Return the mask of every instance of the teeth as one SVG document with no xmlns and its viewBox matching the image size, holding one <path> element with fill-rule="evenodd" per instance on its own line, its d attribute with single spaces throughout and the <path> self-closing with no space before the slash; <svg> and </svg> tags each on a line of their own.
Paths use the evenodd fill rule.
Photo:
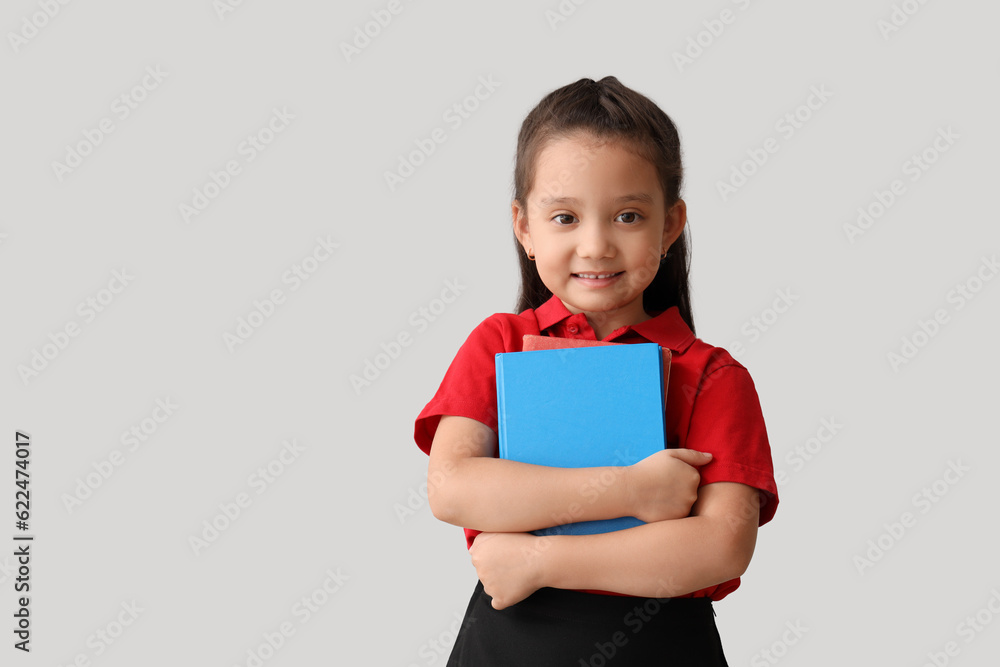
<svg viewBox="0 0 1000 667">
<path fill-rule="evenodd" d="M 599 279 L 610 277 L 617 274 L 616 273 L 596 274 L 591 274 L 581 273 L 577 275 L 584 278 Z"/>
</svg>

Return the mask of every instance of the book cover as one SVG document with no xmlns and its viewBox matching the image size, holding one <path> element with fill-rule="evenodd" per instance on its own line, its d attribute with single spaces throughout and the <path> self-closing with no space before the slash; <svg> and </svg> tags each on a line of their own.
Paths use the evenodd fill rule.
<svg viewBox="0 0 1000 667">
<path fill-rule="evenodd" d="M 543 335 L 523 334 L 522 339 L 522 351 L 598 346 L 626 344 L 609 341 L 601 341 L 585 339 L 567 338 Z M 668 387 L 671 362 L 671 350 L 667 348 L 661 348 L 663 360 L 663 382 L 664 410 L 666 406 L 667 388 Z"/>
<path fill-rule="evenodd" d="M 665 447 L 665 393 L 663 348 L 654 343 L 620 344 L 589 340 L 588 344 L 496 354 L 496 369 L 500 457 L 540 465 L 563 467 L 628 466 Z M 536 535 L 557 534 L 588 534 L 618 530 L 642 524 L 636 517 L 620 517 L 613 519 L 568 523 L 534 531 Z M 602 489 L 596 484 L 581 493 L 580 504 Z"/>
</svg>

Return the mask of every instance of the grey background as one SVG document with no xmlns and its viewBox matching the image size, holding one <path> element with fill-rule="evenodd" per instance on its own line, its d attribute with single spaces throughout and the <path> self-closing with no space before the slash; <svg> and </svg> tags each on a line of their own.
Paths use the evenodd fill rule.
<svg viewBox="0 0 1000 667">
<path fill-rule="evenodd" d="M 773 649 L 785 664 L 923 664 L 954 640 L 959 665 L 982 665 L 1000 647 L 1000 621 L 963 636 L 958 624 L 1000 601 L 995 508 L 998 280 L 988 281 L 961 309 L 947 296 L 1000 250 L 995 210 L 998 136 L 996 5 L 984 2 L 905 4 L 917 12 L 887 38 L 878 29 L 894 12 L 893 2 L 584 2 L 553 29 L 547 17 L 560 3 L 402 2 L 402 10 L 350 63 L 340 50 L 386 3 L 246 2 L 221 17 L 210 1 L 172 3 L 74 2 L 60 8 L 25 44 L 10 42 L 41 9 L 38 2 L 15 0 L 2 9 L 2 209 L 0 215 L 2 470 L 5 523 L 0 571 L 6 664 L 69 664 L 80 654 L 100 665 L 240 664 L 286 621 L 296 630 L 265 664 L 443 665 L 476 579 L 460 529 L 435 520 L 420 495 L 427 462 L 412 440 L 413 423 L 468 333 L 488 315 L 514 309 L 518 273 L 508 217 L 513 156 L 519 122 L 546 92 L 582 77 L 613 75 L 658 103 L 679 126 L 685 158 L 695 321 L 700 338 L 728 349 L 750 370 L 760 395 L 776 469 L 787 474 L 776 519 L 760 530 L 755 556 L 740 588 L 715 606 L 727 656 L 732 665 L 771 664 L 760 652 Z M 32 654 L 12 650 L 13 434 L 17 428 L 32 435 Z M 716 185 L 771 136 L 781 148 L 725 202 Z M 203 212 L 185 222 L 178 209 L 234 158 L 243 169 Z M 275 288 L 287 300 L 233 352 L 222 338 Z M 393 192 L 383 175 L 440 126 L 448 138 Z M 843 229 L 897 178 L 906 192 L 852 244 Z M 253 501 L 209 547 L 196 554 L 188 541 L 242 492 Z M 61 182 L 52 167 L 107 117 L 116 128 Z M 915 183 L 902 165 L 948 127 L 959 137 Z M 319 236 L 340 247 L 294 292 L 281 276 L 311 253 Z M 277 106 L 295 117 L 251 163 L 239 151 L 240 143 L 266 126 Z M 119 438 L 168 397 L 179 407 L 133 452 Z M 359 393 L 349 379 L 404 332 L 413 341 Z M 909 362 L 893 370 L 888 360 L 940 308 L 949 318 Z M 18 371 L 72 320 L 81 331 L 27 383 Z M 169 73 L 124 120 L 111 111 L 115 100 L 141 82 L 148 66 Z M 293 439 L 304 449 L 261 494 L 247 480 Z M 475 91 L 479 77 L 491 77 L 501 85 L 456 129 L 442 115 Z M 76 310 L 123 269 L 134 278 L 91 323 Z M 917 521 L 871 568 L 854 564 L 906 511 Z M 814 85 L 833 94 L 789 139 L 774 123 L 806 102 Z M 679 69 L 674 60 L 725 9 L 735 17 L 692 64 Z M 71 512 L 64 501 L 115 449 L 124 462 Z M 143 612 L 99 657 L 92 637 L 133 600 Z M 941 478 L 952 461 L 971 468 L 923 513 L 913 497 Z M 348 578 L 306 622 L 293 605 L 321 588 L 329 570 Z M 803 466 L 789 459 L 832 417 L 844 426 Z M 449 279 L 465 288 L 426 328 L 414 320 L 439 297 Z M 779 289 L 795 295 L 793 304 L 756 337 L 752 318 L 766 317 Z M 786 623 L 808 629 L 792 646 Z"/>
</svg>

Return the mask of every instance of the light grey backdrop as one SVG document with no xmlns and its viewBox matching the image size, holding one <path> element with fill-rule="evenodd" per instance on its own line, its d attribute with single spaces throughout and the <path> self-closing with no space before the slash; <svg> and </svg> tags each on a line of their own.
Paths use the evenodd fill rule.
<svg viewBox="0 0 1000 667">
<path fill-rule="evenodd" d="M 412 441 L 413 420 L 433 394 L 460 344 L 482 318 L 514 307 L 518 274 L 508 218 L 511 174 L 518 124 L 545 93 L 580 78 L 613 75 L 656 101 L 678 124 L 684 149 L 696 327 L 700 338 L 731 350 L 755 378 L 781 480 L 779 512 L 760 533 L 755 557 L 740 589 L 715 606 L 730 664 L 934 664 L 983 665 L 1000 648 L 996 429 L 1000 234 L 995 211 L 999 134 L 995 3 L 721 1 L 707 3 L 601 2 L 175 2 L 16 0 L 3 5 L 0 256 L 2 326 L 2 551 L 3 664 L 251 665 L 397 665 L 443 665 L 476 578 L 459 529 L 434 520 L 423 496 L 427 460 Z M 13 650 L 15 431 L 31 435 L 31 655 Z"/>
</svg>

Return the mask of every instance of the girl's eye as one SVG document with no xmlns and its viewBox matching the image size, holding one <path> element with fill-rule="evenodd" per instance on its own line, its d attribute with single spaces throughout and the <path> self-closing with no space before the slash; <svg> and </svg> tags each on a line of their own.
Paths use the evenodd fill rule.
<svg viewBox="0 0 1000 667">
<path fill-rule="evenodd" d="M 622 220 L 622 221 L 629 224 L 633 224 L 639 222 L 641 218 L 640 214 L 636 212 L 626 212 L 619 215 L 619 219 L 624 216 L 631 216 L 631 219 Z"/>
<path fill-rule="evenodd" d="M 573 218 L 573 216 L 569 214 L 558 214 L 552 219 L 558 222 L 556 223 L 561 222 L 560 218 L 564 218 L 568 219 L 566 223 L 572 222 Z"/>
</svg>

